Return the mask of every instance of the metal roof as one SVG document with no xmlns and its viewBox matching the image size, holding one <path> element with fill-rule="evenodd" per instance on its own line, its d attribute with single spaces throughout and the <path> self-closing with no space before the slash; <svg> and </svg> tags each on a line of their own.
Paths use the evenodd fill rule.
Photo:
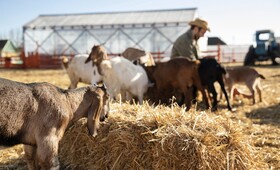
<svg viewBox="0 0 280 170">
<path fill-rule="evenodd" d="M 225 42 L 218 37 L 208 37 L 208 43 L 206 44 L 211 45 L 227 45 Z"/>
<path fill-rule="evenodd" d="M 9 40 L 0 40 L 0 52 L 2 50 L 8 41 Z"/>
<path fill-rule="evenodd" d="M 197 8 L 186 8 L 182 9 L 172 9 L 160 10 L 138 11 L 117 12 L 97 13 L 71 14 L 42 15 L 40 15 L 36 18 L 23 26 L 25 29 L 30 28 L 34 29 L 39 28 L 51 27 L 84 26 L 95 26 L 118 25 L 153 24 L 170 24 L 168 23 L 177 24 L 183 23 L 186 24 L 192 20 L 196 17 Z"/>
</svg>

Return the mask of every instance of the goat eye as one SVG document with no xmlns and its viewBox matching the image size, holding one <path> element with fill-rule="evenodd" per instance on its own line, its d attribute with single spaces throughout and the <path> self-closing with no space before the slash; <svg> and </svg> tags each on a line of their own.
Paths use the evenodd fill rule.
<svg viewBox="0 0 280 170">
<path fill-rule="evenodd" d="M 93 74 L 94 75 L 96 75 L 96 71 L 94 69 Z"/>
</svg>

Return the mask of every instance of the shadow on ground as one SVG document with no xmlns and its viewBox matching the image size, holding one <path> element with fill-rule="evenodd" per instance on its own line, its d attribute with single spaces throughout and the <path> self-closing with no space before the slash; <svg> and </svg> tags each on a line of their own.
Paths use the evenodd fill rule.
<svg viewBox="0 0 280 170">
<path fill-rule="evenodd" d="M 252 119 L 254 123 L 263 124 L 269 124 L 280 127 L 280 103 L 264 108 L 260 108 L 253 110 L 250 112 L 245 113 L 246 117 Z"/>
</svg>

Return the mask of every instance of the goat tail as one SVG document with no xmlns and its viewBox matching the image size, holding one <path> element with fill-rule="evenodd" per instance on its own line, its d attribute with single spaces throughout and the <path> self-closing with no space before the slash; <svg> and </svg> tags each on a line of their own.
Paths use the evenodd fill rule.
<svg viewBox="0 0 280 170">
<path fill-rule="evenodd" d="M 195 60 L 195 62 L 194 60 L 195 64 L 199 65 L 200 64 L 201 64 L 200 60 Z"/>
<path fill-rule="evenodd" d="M 227 74 L 227 72 L 225 68 L 226 67 L 224 67 L 221 65 L 217 63 L 217 67 L 218 71 L 222 73 L 223 74 Z"/>
<path fill-rule="evenodd" d="M 194 70 L 199 70 L 199 67 L 201 63 L 200 60 L 195 60 L 190 62 L 193 62 L 193 66 L 192 66 Z"/>
<path fill-rule="evenodd" d="M 220 65 L 218 65 L 218 68 L 221 73 L 225 75 L 226 73 L 226 71 L 224 67 Z"/>
<path fill-rule="evenodd" d="M 259 74 L 258 73 L 258 77 L 262 78 L 260 79 L 265 79 L 265 77 L 263 75 Z"/>
<path fill-rule="evenodd" d="M 65 69 L 69 68 L 68 67 L 69 60 L 66 56 L 62 56 L 62 63 Z"/>
</svg>

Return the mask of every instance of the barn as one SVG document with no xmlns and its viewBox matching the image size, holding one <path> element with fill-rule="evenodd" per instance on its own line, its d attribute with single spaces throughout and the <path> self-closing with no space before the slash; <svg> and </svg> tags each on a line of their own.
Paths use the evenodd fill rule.
<svg viewBox="0 0 280 170">
<path fill-rule="evenodd" d="M 134 47 L 153 52 L 159 52 L 168 57 L 173 43 L 177 37 L 189 28 L 188 22 L 197 17 L 197 8 L 184 8 L 182 9 L 150 10 L 146 11 L 107 12 L 101 13 L 66 14 L 50 15 L 41 15 L 24 25 L 23 28 L 24 46 L 25 54 L 27 56 L 35 52 L 42 55 L 53 56 L 67 56 L 82 53 L 88 53 L 94 44 L 103 44 L 109 54 L 117 54 L 122 52 L 128 47 Z"/>
<path fill-rule="evenodd" d="M 18 50 L 12 42 L 13 41 L 9 40 L 5 39 L 6 40 L 0 40 L 0 57 L 9 58 L 14 57 L 18 57 Z"/>
</svg>

